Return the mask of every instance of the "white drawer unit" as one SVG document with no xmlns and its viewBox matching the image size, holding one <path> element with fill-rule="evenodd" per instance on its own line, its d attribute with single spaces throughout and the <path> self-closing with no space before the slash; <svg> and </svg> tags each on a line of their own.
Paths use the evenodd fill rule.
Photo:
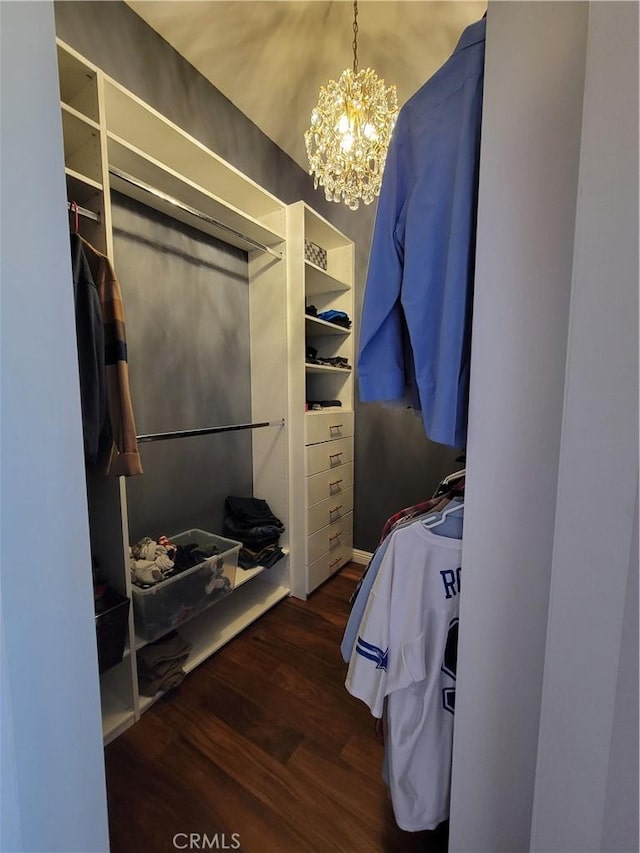
<svg viewBox="0 0 640 853">
<path fill-rule="evenodd" d="M 352 512 L 353 508 L 353 488 L 349 487 L 339 495 L 320 502 L 308 508 L 307 513 L 307 535 L 310 536 L 314 533 L 327 525 L 332 523 L 346 516 Z"/>
<path fill-rule="evenodd" d="M 287 207 L 287 270 L 288 317 L 291 331 L 289 369 L 290 502 L 293 508 L 289 533 L 292 552 L 292 594 L 302 599 L 352 557 L 354 497 L 354 414 L 355 304 L 354 300 L 355 246 L 352 240 L 303 202 L 297 202 Z M 352 321 L 344 325 L 328 322 L 319 315 L 327 311 L 341 312 Z M 334 359 L 345 360 L 350 369 L 336 368 Z"/>
<path fill-rule="evenodd" d="M 307 477 L 317 473 L 334 468 L 347 463 L 353 461 L 353 437 L 311 445 L 306 448 L 306 461 L 305 471 Z"/>
<path fill-rule="evenodd" d="M 313 590 L 329 577 L 340 569 L 344 565 L 351 560 L 353 552 L 353 546 L 352 537 L 348 537 L 347 539 L 335 548 L 325 553 L 316 560 L 308 565 L 307 570 L 307 579 L 309 593 Z"/>
<path fill-rule="evenodd" d="M 308 537 L 307 544 L 307 563 L 310 564 L 321 557 L 325 552 L 334 551 L 352 537 L 352 530 L 353 526 L 352 517 L 352 513 L 331 523 Z"/>
<path fill-rule="evenodd" d="M 334 409 L 330 412 L 306 412 L 305 417 L 305 444 L 308 445 L 354 436 L 354 411 L 343 411 L 339 409 Z"/>
<path fill-rule="evenodd" d="M 353 486 L 353 463 L 348 463 L 306 478 L 306 493 L 307 497 L 306 506 L 310 507 L 328 498 L 339 498 L 348 488 Z"/>
</svg>

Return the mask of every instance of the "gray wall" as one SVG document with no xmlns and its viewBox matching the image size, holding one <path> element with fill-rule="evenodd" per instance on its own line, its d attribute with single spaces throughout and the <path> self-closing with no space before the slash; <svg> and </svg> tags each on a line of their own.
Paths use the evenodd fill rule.
<svg viewBox="0 0 640 853">
<path fill-rule="evenodd" d="M 0 347 L 2 399 L 0 434 L 2 527 L 0 537 L 1 592 L 0 848 L 4 851 L 108 851 L 108 836 L 101 722 L 75 329 L 74 306 L 65 199 L 62 133 L 57 82 L 53 11 L 51 3 L 0 3 L 1 62 L 2 180 L 2 249 L 0 267 L 2 305 Z"/>
<path fill-rule="evenodd" d="M 529 849 L 553 543 L 578 176 L 588 8 L 586 3 L 497 2 L 489 4 L 478 219 L 463 568 L 464 592 L 461 602 L 451 810 L 450 850 L 456 853 L 521 853 Z"/>
<path fill-rule="evenodd" d="M 322 193 L 314 191 L 311 178 L 185 60 L 122 2 L 59 2 L 55 4 L 57 33 L 60 37 L 128 88 L 279 198 L 288 203 L 303 199 L 356 242 L 356 318 L 360 313 L 374 214 L 373 205 L 352 213 L 345 206 L 327 203 Z M 405 410 L 387 411 L 376 404 L 356 405 L 355 504 L 354 546 L 368 551 L 375 548 L 384 520 L 399 508 L 430 495 L 442 476 L 456 467 L 456 452 L 428 441 L 414 415 Z"/>
<path fill-rule="evenodd" d="M 250 357 L 246 331 L 249 322 L 248 269 L 246 253 L 175 221 L 115 192 L 112 197 L 115 265 L 121 282 L 126 309 L 130 381 L 138 435 L 251 422 Z M 252 436 L 250 431 L 140 444 L 144 475 L 126 480 L 130 541 L 135 542 L 144 536 L 173 535 L 193 527 L 222 532 L 224 498 L 229 494 L 248 495 L 252 493 Z"/>
</svg>

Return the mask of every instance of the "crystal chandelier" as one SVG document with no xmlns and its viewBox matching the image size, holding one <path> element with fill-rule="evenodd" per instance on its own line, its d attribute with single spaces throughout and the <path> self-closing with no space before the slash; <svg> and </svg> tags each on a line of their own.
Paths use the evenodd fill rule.
<svg viewBox="0 0 640 853">
<path fill-rule="evenodd" d="M 311 124 L 304 136 L 310 167 L 309 174 L 314 176 L 314 187 L 323 186 L 327 200 L 337 202 L 343 200 L 351 210 L 357 210 L 360 200 L 369 205 L 379 194 L 387 150 L 398 111 L 395 85 L 388 86 L 372 69 L 358 70 L 357 44 L 358 24 L 357 0 L 353 4 L 354 11 L 353 68 L 344 70 L 338 81 L 329 80 L 326 86 L 321 86 L 317 104 L 311 113 Z"/>
</svg>

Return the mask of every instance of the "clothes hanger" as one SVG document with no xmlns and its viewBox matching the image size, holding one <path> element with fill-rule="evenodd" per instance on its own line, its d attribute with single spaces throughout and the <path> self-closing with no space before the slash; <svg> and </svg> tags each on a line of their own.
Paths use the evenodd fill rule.
<svg viewBox="0 0 640 853">
<path fill-rule="evenodd" d="M 454 503 L 441 512 L 439 519 L 434 519 L 433 523 L 428 525 L 429 529 L 431 529 L 440 525 L 451 515 L 464 509 L 464 502 Z M 426 520 L 423 521 L 426 527 Z"/>
<path fill-rule="evenodd" d="M 78 205 L 76 201 L 71 201 L 70 206 L 70 210 L 73 215 L 73 219 L 74 229 L 72 233 L 79 234 L 79 216 Z"/>
</svg>

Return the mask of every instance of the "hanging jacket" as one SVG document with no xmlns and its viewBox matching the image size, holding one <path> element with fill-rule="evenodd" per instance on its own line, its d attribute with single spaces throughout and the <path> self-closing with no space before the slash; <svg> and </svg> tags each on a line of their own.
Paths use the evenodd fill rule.
<svg viewBox="0 0 640 853">
<path fill-rule="evenodd" d="M 107 400 L 104 355 L 105 351 L 103 322 L 99 296 L 89 266 L 81 238 L 76 234 L 71 234 L 71 248 L 80 389 L 85 458 L 88 463 L 97 465 L 101 448 L 109 444 L 110 434 L 107 412 Z"/>
<path fill-rule="evenodd" d="M 137 445 L 135 425 L 129 383 L 124 312 L 120 286 L 109 259 L 82 240 L 88 265 L 99 297 L 104 335 L 104 362 L 107 406 L 111 441 L 98 463 L 108 475 L 118 476 L 123 475 L 128 476 L 142 473 L 142 467 Z"/>
</svg>

